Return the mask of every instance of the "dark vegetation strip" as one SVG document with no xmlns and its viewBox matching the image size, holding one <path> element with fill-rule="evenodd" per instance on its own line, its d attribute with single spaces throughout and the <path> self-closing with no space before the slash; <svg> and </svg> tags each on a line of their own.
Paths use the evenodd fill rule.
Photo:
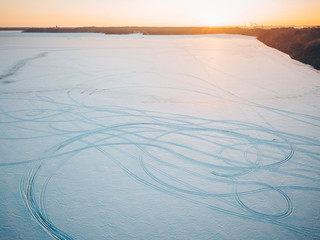
<svg viewBox="0 0 320 240">
<path fill-rule="evenodd" d="M 0 31 L 23 31 L 29 28 L 23 27 L 2 27 L 1 26 Z"/>
<path fill-rule="evenodd" d="M 251 36 L 255 36 L 258 40 L 271 47 L 279 50 L 287 54 L 292 58 L 312 66 L 316 69 L 320 70 L 320 27 L 300 28 L 287 27 L 277 28 L 252 28 L 230 27 L 90 27 L 68 28 L 30 28 L 24 29 L 24 32 L 35 32 L 58 33 L 87 33 L 123 34 L 140 33 L 147 35 L 178 35 L 213 34 L 221 33 L 228 34 L 238 34 Z"/>
</svg>

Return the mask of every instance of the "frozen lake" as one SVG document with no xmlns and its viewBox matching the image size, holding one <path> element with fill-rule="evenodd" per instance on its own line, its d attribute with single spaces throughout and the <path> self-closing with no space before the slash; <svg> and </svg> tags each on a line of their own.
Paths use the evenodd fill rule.
<svg viewBox="0 0 320 240">
<path fill-rule="evenodd" d="M 287 55 L 266 46 L 252 37 L 233 35 L 165 36 L 82 34 L 45 34 L 10 32 L 0 32 L 0 227 L 0 239 L 145 239 L 152 240 L 177 239 L 181 240 L 236 239 L 320 239 L 320 106 L 320 72 L 291 59 Z"/>
</svg>

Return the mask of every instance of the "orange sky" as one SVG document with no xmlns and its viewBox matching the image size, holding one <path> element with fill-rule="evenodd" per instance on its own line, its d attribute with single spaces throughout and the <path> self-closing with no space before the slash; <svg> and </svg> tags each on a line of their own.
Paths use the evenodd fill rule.
<svg viewBox="0 0 320 240">
<path fill-rule="evenodd" d="M 1 0 L 0 5 L 0 27 L 44 27 L 56 26 L 65 27 L 88 26 L 215 26 L 238 25 L 245 25 L 251 22 L 260 25 L 320 25 L 320 0 L 157 0 L 89 0 Z"/>
</svg>

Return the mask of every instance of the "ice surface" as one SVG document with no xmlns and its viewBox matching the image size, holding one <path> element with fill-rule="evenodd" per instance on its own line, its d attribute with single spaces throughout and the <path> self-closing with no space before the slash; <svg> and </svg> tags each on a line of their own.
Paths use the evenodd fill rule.
<svg viewBox="0 0 320 240">
<path fill-rule="evenodd" d="M 82 34 L 6 33 L 0 33 L 0 152 L 1 156 L 0 169 L 0 233 L 1 239 L 205 239 L 320 239 L 320 196 L 319 192 L 320 114 L 319 104 L 320 76 L 318 71 L 292 60 L 286 55 L 265 46 L 254 38 L 236 35 L 164 36 Z"/>
</svg>

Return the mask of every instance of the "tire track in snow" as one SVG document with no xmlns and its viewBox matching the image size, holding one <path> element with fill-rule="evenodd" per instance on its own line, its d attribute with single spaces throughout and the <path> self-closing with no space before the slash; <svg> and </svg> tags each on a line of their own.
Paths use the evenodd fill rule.
<svg viewBox="0 0 320 240">
<path fill-rule="evenodd" d="M 3 81 L 5 79 L 10 77 L 14 75 L 24 67 L 31 61 L 41 58 L 45 57 L 48 53 L 47 52 L 43 52 L 31 57 L 20 60 L 16 63 L 6 72 L 0 75 L 0 80 L 3 83 L 11 83 L 11 81 L 5 80 L 7 81 Z"/>
<path fill-rule="evenodd" d="M 53 161 L 62 161 L 60 167 L 78 154 L 91 149 L 95 149 L 104 154 L 106 158 L 112 160 L 125 172 L 137 181 L 152 189 L 208 208 L 215 211 L 241 218 L 264 222 L 281 226 L 292 231 L 308 236 L 314 236 L 318 230 L 306 229 L 280 222 L 282 218 L 290 217 L 293 210 L 293 206 L 289 196 L 285 191 L 292 189 L 303 191 L 320 191 L 316 188 L 292 186 L 274 186 L 261 182 L 249 182 L 242 179 L 247 174 L 256 174 L 264 170 L 271 172 L 287 174 L 277 169 L 289 161 L 294 155 L 293 144 L 300 153 L 309 152 L 304 147 L 311 143 L 320 147 L 319 142 L 302 136 L 277 131 L 251 123 L 236 121 L 218 121 L 196 117 L 174 114 L 168 114 L 121 107 L 94 107 L 86 106 L 80 103 L 66 104 L 47 98 L 40 97 L 29 101 L 41 104 L 45 103 L 47 107 L 42 109 L 29 109 L 1 112 L 8 120 L 1 123 L 9 126 L 19 123 L 27 123 L 48 124 L 49 129 L 45 131 L 53 136 L 63 136 L 66 140 L 58 143 L 45 151 L 44 155 L 29 161 L 38 161 L 21 182 L 21 192 L 26 205 L 31 215 L 46 232 L 56 239 L 72 239 L 72 236 L 57 228 L 48 217 L 45 202 L 46 189 L 57 170 L 52 169 L 52 173 L 48 175 L 45 181 L 39 179 L 38 174 L 43 174 L 47 164 Z M 265 192 L 276 192 L 282 200 L 284 208 L 277 211 L 270 209 L 270 213 L 253 208 L 241 199 L 245 196 L 250 198 Z M 205 180 L 208 185 L 227 184 L 229 188 L 228 192 L 209 191 L 198 184 Z M 136 163 L 134 168 L 127 166 L 113 155 L 112 152 L 120 152 L 129 159 Z M 73 118 L 74 129 L 62 128 L 62 116 L 69 120 Z M 239 191 L 238 186 L 254 185 L 259 186 L 253 190 Z M 139 151 L 140 155 L 131 154 L 126 146 L 134 147 Z M 147 176 L 140 176 L 135 173 L 135 168 L 141 168 Z M 41 195 L 36 194 L 35 183 L 42 185 Z M 190 141 L 176 142 L 171 140 L 172 137 L 182 139 L 186 138 Z M 276 157 L 270 156 L 270 148 L 279 153 Z M 230 209 L 214 203 L 218 200 L 225 205 L 230 205 Z M 156 152 L 163 151 L 170 158 L 164 158 Z M 169 169 L 176 169 L 179 174 L 171 175 Z M 114 124 L 115 119 L 126 119 L 121 123 Z M 225 151 L 231 152 L 233 156 L 224 156 Z M 44 132 L 34 128 L 33 134 Z M 248 158 L 255 153 L 255 162 Z M 76 147 L 79 142 L 86 145 L 82 147 Z M 252 132 L 259 132 L 262 138 Z M 188 181 L 188 176 L 195 181 Z M 82 129 L 84 123 L 88 128 Z M 249 153 L 247 149 L 255 149 Z M 94 116 L 98 111 L 100 116 Z M 198 168 L 205 171 L 197 171 Z"/>
</svg>

